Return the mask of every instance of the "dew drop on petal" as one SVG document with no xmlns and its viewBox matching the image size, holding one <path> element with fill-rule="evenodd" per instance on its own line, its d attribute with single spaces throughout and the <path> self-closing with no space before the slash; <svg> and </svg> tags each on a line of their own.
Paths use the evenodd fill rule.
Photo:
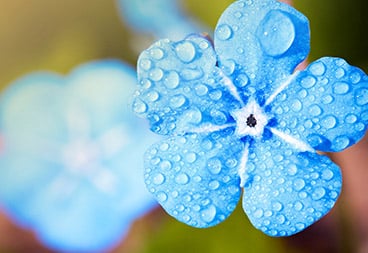
<svg viewBox="0 0 368 253">
<path fill-rule="evenodd" d="M 235 85 L 240 88 L 243 87 L 248 84 L 249 80 L 248 76 L 245 74 L 240 74 L 235 78 L 234 83 Z"/>
<path fill-rule="evenodd" d="M 313 75 L 317 76 L 321 76 L 325 73 L 326 69 L 326 67 L 324 63 L 322 62 L 314 62 L 316 63 L 312 63 L 309 67 L 309 69 Z"/>
<path fill-rule="evenodd" d="M 304 205 L 299 201 L 298 201 L 294 203 L 294 209 L 297 211 L 301 211 L 303 209 Z"/>
<path fill-rule="evenodd" d="M 153 81 L 159 81 L 163 78 L 164 74 L 162 70 L 163 69 L 157 68 L 153 69 L 152 69 L 149 74 L 150 79 Z"/>
<path fill-rule="evenodd" d="M 321 115 L 322 111 L 321 107 L 318 105 L 315 104 L 309 107 L 309 113 L 313 116 L 317 116 Z"/>
<path fill-rule="evenodd" d="M 282 11 L 274 10 L 269 12 L 266 16 L 261 22 L 257 30 L 257 36 L 264 52 L 271 56 L 279 56 L 287 52 L 292 45 L 295 39 L 295 28 L 292 20 L 286 15 Z"/>
<path fill-rule="evenodd" d="M 349 84 L 348 84 L 344 82 L 338 82 L 334 84 L 333 90 L 335 94 L 337 94 L 341 95 L 345 94 L 349 92 L 350 88 Z"/>
<path fill-rule="evenodd" d="M 218 189 L 219 185 L 220 187 L 220 183 L 216 180 L 213 180 L 215 181 L 211 181 L 209 184 L 209 188 L 212 190 L 214 190 Z"/>
<path fill-rule="evenodd" d="M 217 212 L 217 210 L 215 206 L 213 205 L 209 205 L 206 209 L 202 210 L 200 214 L 201 218 L 204 222 L 211 222 L 215 219 Z"/>
<path fill-rule="evenodd" d="M 187 154 L 186 154 L 185 158 L 188 163 L 192 163 L 196 161 L 197 157 L 196 153 L 192 152 L 191 152 Z"/>
<path fill-rule="evenodd" d="M 157 185 L 159 185 L 163 184 L 165 180 L 165 176 L 162 174 L 160 173 L 158 174 L 153 177 L 153 183 Z"/>
<path fill-rule="evenodd" d="M 210 172 L 215 175 L 219 174 L 221 172 L 222 168 L 222 164 L 220 160 L 215 158 L 210 160 L 209 160 L 207 164 L 207 167 Z"/>
<path fill-rule="evenodd" d="M 321 125 L 327 129 L 331 129 L 335 127 L 337 123 L 337 120 L 335 116 L 331 115 L 324 117 L 321 122 Z"/>
<path fill-rule="evenodd" d="M 302 190 L 305 186 L 305 181 L 302 179 L 296 179 L 295 181 L 294 179 L 293 185 L 295 190 L 298 191 Z"/>
<path fill-rule="evenodd" d="M 333 147 L 337 150 L 342 150 L 349 146 L 350 142 L 349 138 L 345 136 L 340 136 L 336 137 L 333 141 Z"/>
<path fill-rule="evenodd" d="M 137 98 L 136 98 L 133 103 L 133 110 L 134 112 L 139 114 L 143 113 L 147 111 L 147 104 L 142 101 L 141 99 Z"/>
<path fill-rule="evenodd" d="M 215 32 L 215 36 L 216 35 L 218 39 L 222 40 L 226 40 L 230 39 L 233 33 L 233 32 L 230 26 L 226 24 L 222 24 L 218 26 Z"/>
<path fill-rule="evenodd" d="M 325 169 L 324 171 L 323 169 L 322 175 L 322 179 L 327 180 L 331 180 L 333 178 L 334 174 L 330 169 Z"/>
<path fill-rule="evenodd" d="M 302 104 L 300 100 L 296 99 L 294 99 L 291 104 L 291 109 L 296 112 L 300 111 L 302 108 Z"/>
<path fill-rule="evenodd" d="M 261 218 L 262 217 L 264 213 L 263 209 L 256 209 L 253 214 L 255 218 Z"/>
<path fill-rule="evenodd" d="M 168 197 L 166 193 L 162 192 L 158 192 L 157 195 L 156 195 L 159 202 L 164 202 L 166 201 Z"/>
<path fill-rule="evenodd" d="M 357 116 L 354 114 L 348 114 L 345 118 L 345 122 L 351 124 L 355 123 L 357 120 Z"/>
<path fill-rule="evenodd" d="M 187 101 L 186 97 L 180 94 L 178 95 L 176 95 L 170 98 L 170 105 L 175 108 L 179 108 L 183 106 L 186 102 Z"/>
<path fill-rule="evenodd" d="M 150 53 L 150 56 L 155 59 L 158 60 L 162 59 L 164 57 L 164 53 L 162 49 L 158 48 L 152 48 L 149 53 Z"/>
<path fill-rule="evenodd" d="M 189 181 L 189 176 L 187 174 L 183 173 L 179 174 L 175 177 L 175 182 L 179 184 L 184 185 L 188 183 Z"/>
<path fill-rule="evenodd" d="M 366 105 L 368 102 L 368 88 L 360 88 L 355 91 L 355 97 L 354 95 L 356 103 L 360 106 Z"/>
<path fill-rule="evenodd" d="M 188 41 L 182 41 L 177 44 L 175 48 L 175 51 L 178 57 L 181 61 L 185 63 L 189 63 L 193 61 L 196 55 L 196 49 L 192 42 Z"/>
<path fill-rule="evenodd" d="M 142 69 L 146 70 L 146 71 L 151 69 L 152 65 L 152 64 L 151 60 L 147 59 L 142 59 L 139 61 L 139 65 Z"/>
<path fill-rule="evenodd" d="M 305 88 L 309 88 L 313 87 L 316 83 L 316 79 L 312 76 L 308 76 L 304 77 L 301 81 L 301 86 Z"/>
<path fill-rule="evenodd" d="M 324 197 L 326 193 L 326 191 L 323 187 L 319 187 L 315 189 L 312 194 L 312 199 L 317 200 L 318 200 Z"/>
<path fill-rule="evenodd" d="M 206 85 L 202 84 L 199 84 L 194 88 L 197 95 L 199 96 L 203 96 L 207 94 L 208 92 L 208 87 Z"/>
<path fill-rule="evenodd" d="M 177 88 L 180 82 L 180 79 L 178 73 L 175 71 L 171 71 L 165 76 L 164 81 L 165 86 L 170 89 L 174 89 Z"/>
<path fill-rule="evenodd" d="M 291 164 L 288 166 L 287 173 L 291 176 L 297 175 L 296 174 L 298 170 L 296 165 L 295 164 Z"/>
</svg>

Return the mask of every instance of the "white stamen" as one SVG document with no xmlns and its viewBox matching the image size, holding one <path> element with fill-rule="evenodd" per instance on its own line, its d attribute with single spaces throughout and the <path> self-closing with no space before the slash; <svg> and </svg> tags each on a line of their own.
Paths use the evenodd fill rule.
<svg viewBox="0 0 368 253">
<path fill-rule="evenodd" d="M 301 140 L 290 135 L 280 131 L 274 128 L 270 128 L 271 132 L 291 145 L 302 152 L 309 151 L 307 152 L 312 152 L 314 153 L 315 151 L 309 144 L 304 142 Z"/>
<path fill-rule="evenodd" d="M 281 84 L 270 97 L 266 100 L 265 104 L 266 106 L 270 104 L 276 97 L 276 96 L 289 86 L 289 85 L 295 78 L 300 72 L 301 71 L 297 70 L 291 75 L 282 83 Z"/>
<path fill-rule="evenodd" d="M 208 123 L 209 124 L 204 124 L 197 128 L 191 128 L 189 132 L 192 133 L 210 133 L 222 130 L 227 128 L 236 126 L 236 124 L 232 123 L 233 124 L 215 125 Z"/>
<path fill-rule="evenodd" d="M 238 172 L 238 174 L 240 178 L 240 187 L 244 187 L 245 184 L 248 177 L 247 178 L 246 171 L 246 165 L 248 160 L 249 150 L 249 144 L 247 143 L 244 148 L 244 151 L 241 158 L 239 167 Z"/>
</svg>

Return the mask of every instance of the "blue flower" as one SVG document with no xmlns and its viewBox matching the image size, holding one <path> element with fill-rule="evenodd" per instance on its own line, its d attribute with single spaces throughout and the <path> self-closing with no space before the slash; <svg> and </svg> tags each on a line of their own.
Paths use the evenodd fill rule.
<svg viewBox="0 0 368 253">
<path fill-rule="evenodd" d="M 162 37 L 174 39 L 183 39 L 188 34 L 201 31 L 199 30 L 200 25 L 186 16 L 177 0 L 117 0 L 123 20 L 136 30 L 139 31 L 151 34 L 159 38 Z"/>
<path fill-rule="evenodd" d="M 1 98 L 0 125 L 5 147 L 0 157 L 0 201 L 10 215 L 23 226 L 34 230 L 43 242 L 50 247 L 64 251 L 81 252 L 99 251 L 116 243 L 125 235 L 133 221 L 153 208 L 156 202 L 146 189 L 142 178 L 143 166 L 142 157 L 146 146 L 157 140 L 142 122 L 138 121 L 130 109 L 128 99 L 134 91 L 135 77 L 134 71 L 118 61 L 102 61 L 85 64 L 77 68 L 66 77 L 46 72 L 34 73 L 17 80 L 5 90 Z"/>
<path fill-rule="evenodd" d="M 242 193 L 243 209 L 255 227 L 272 236 L 287 236 L 299 232 L 323 217 L 334 205 L 340 193 L 342 182 L 340 169 L 326 156 L 320 154 L 316 151 L 340 151 L 359 141 L 366 131 L 368 120 L 368 78 L 363 71 L 346 63 L 342 58 L 324 57 L 310 64 L 308 68 L 302 71 L 295 70 L 296 66 L 305 59 L 309 51 L 309 23 L 306 17 L 288 5 L 274 0 L 240 0 L 230 5 L 221 16 L 215 31 L 214 46 L 207 39 L 197 36 L 191 36 L 181 41 L 173 42 L 166 39 L 157 42 L 141 54 L 138 61 L 138 76 L 139 86 L 133 104 L 134 111 L 149 120 L 152 131 L 170 137 L 150 147 L 145 156 L 145 182 L 150 192 L 155 196 L 166 211 L 180 221 L 195 227 L 207 227 L 215 225 L 226 219 L 235 208 Z"/>
</svg>

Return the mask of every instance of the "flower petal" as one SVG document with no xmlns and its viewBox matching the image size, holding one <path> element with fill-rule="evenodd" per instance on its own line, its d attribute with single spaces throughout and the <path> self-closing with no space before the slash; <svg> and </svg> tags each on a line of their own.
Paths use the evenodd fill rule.
<svg viewBox="0 0 368 253">
<path fill-rule="evenodd" d="M 213 49 L 209 41 L 202 37 L 197 36 L 193 36 L 178 42 L 172 42 L 168 40 L 161 40 L 145 51 L 140 56 L 138 62 L 138 78 L 140 86 L 133 103 L 133 109 L 136 113 L 149 119 L 151 126 L 151 130 L 157 133 L 166 135 L 175 132 L 186 132 L 193 127 L 199 127 L 201 124 L 210 123 L 218 125 L 223 125 L 232 120 L 228 112 L 230 108 L 239 106 L 239 101 L 235 99 L 226 85 L 229 81 L 216 66 L 216 57 Z"/>
<path fill-rule="evenodd" d="M 314 62 L 304 71 L 300 72 L 291 84 L 276 97 L 272 105 L 272 111 L 280 120 L 277 129 L 292 135 L 310 144 L 313 148 L 323 151 L 340 151 L 359 141 L 363 136 L 366 130 L 368 122 L 368 77 L 359 69 L 350 65 L 340 58 L 325 57 Z"/>
<path fill-rule="evenodd" d="M 286 76 L 290 75 L 295 68 L 307 55 L 309 51 L 309 42 L 310 40 L 308 19 L 289 5 L 273 0 L 244 0 L 240 1 L 236 1 L 225 10 L 218 22 L 215 32 L 215 45 L 216 51 L 219 57 L 219 64 L 224 69 L 226 74 L 231 75 L 234 83 L 247 94 L 251 94 L 256 89 L 262 90 L 267 94 L 270 88 L 277 86 Z"/>
<path fill-rule="evenodd" d="M 146 153 L 145 176 L 145 180 L 148 190 L 153 193 L 159 202 L 168 213 L 180 221 L 195 227 L 207 227 L 215 225 L 223 221 L 235 209 L 241 194 L 237 169 L 239 161 L 239 155 L 244 147 L 243 143 L 231 137 L 231 135 L 225 136 L 218 133 L 214 133 L 209 135 L 199 135 L 195 134 L 182 136 L 178 136 L 167 139 L 152 146 Z"/>
<path fill-rule="evenodd" d="M 340 193 L 342 182 L 340 169 L 327 156 L 323 156 L 316 153 L 306 152 L 300 153 L 289 146 L 275 138 L 271 138 L 260 146 L 254 147 L 250 150 L 251 153 L 248 158 L 247 169 L 246 173 L 248 180 L 244 188 L 243 203 L 243 207 L 253 225 L 267 234 L 273 236 L 286 236 L 294 234 L 304 229 L 322 217 L 333 207 L 336 200 Z"/>
</svg>

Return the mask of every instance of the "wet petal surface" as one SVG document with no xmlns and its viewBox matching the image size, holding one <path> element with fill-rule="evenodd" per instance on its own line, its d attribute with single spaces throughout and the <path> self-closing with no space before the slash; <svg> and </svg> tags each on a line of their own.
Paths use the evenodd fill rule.
<svg viewBox="0 0 368 253">
<path fill-rule="evenodd" d="M 232 120 L 229 113 L 229 109 L 239 107 L 239 102 L 232 95 L 227 87 L 228 79 L 216 65 L 216 57 L 213 49 L 209 41 L 201 37 L 193 36 L 185 40 L 177 42 L 171 42 L 167 40 L 162 40 L 156 43 L 140 55 L 138 62 L 138 80 L 140 85 L 135 97 L 133 104 L 133 110 L 139 115 L 146 117 L 150 122 L 152 131 L 160 134 L 181 133 L 190 131 L 190 129 L 199 127 L 204 124 L 209 123 L 217 125 L 223 125 L 228 123 Z"/>
<path fill-rule="evenodd" d="M 152 146 L 146 153 L 145 174 L 145 179 L 148 190 L 152 193 L 167 212 L 178 220 L 195 227 L 207 227 L 215 225 L 221 222 L 229 216 L 235 208 L 240 197 L 241 192 L 239 184 L 240 179 L 237 174 L 238 161 L 237 157 L 241 152 L 243 148 L 243 144 L 239 141 L 229 136 L 217 133 L 207 135 L 187 135 L 180 137 L 172 137 L 162 141 Z"/>
<path fill-rule="evenodd" d="M 254 226 L 270 236 L 286 236 L 294 234 L 304 229 L 318 220 L 326 214 L 333 206 L 340 192 L 342 183 L 340 169 L 328 157 L 320 155 L 316 153 L 306 152 L 300 153 L 289 146 L 284 142 L 276 138 L 272 138 L 263 145 L 257 145 L 250 148 L 250 153 L 245 174 L 247 179 L 244 189 L 243 202 L 243 208 Z"/>
<path fill-rule="evenodd" d="M 317 150 L 326 151 L 340 151 L 359 141 L 364 135 L 368 121 L 368 77 L 359 69 L 348 64 L 343 59 L 324 57 L 310 64 L 308 68 L 297 75 L 297 76 L 287 88 L 276 97 L 275 101 L 271 104 L 273 113 L 280 119 L 277 128 L 282 131 L 297 137 L 308 143 Z"/>
<path fill-rule="evenodd" d="M 291 74 L 294 69 L 307 55 L 309 51 L 309 27 L 307 18 L 288 5 L 272 0 L 254 1 L 256 0 L 244 0 L 240 1 L 236 1 L 225 10 L 218 22 L 215 32 L 215 45 L 216 51 L 219 57 L 219 64 L 225 71 L 244 94 L 244 96 L 254 93 L 256 89 L 267 94 L 274 88 L 278 86 L 282 79 Z"/>
</svg>

